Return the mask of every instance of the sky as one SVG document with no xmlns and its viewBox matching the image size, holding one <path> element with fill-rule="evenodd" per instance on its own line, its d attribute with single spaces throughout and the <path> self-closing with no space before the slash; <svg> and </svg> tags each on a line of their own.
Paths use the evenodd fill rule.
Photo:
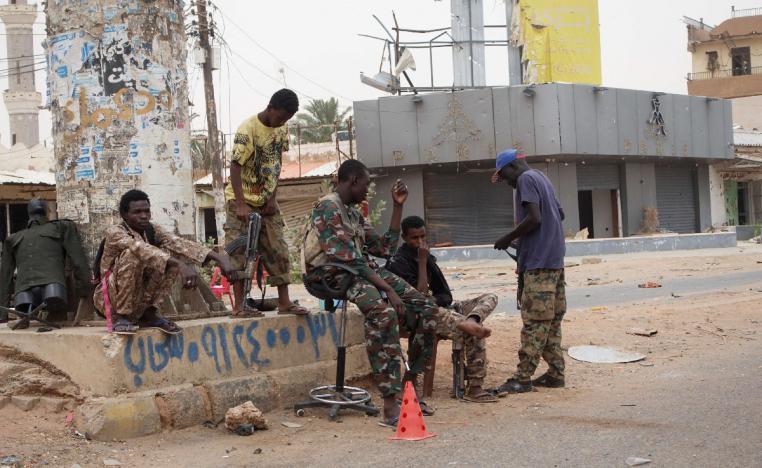
<svg viewBox="0 0 762 468">
<path fill-rule="evenodd" d="M 392 11 L 396 13 L 400 27 L 416 29 L 450 27 L 450 2 L 431 0 L 280 0 L 273 2 L 258 0 L 211 0 L 214 19 L 227 46 L 222 47 L 222 69 L 214 73 L 221 131 L 232 134 L 240 122 L 264 108 L 273 92 L 285 85 L 297 91 L 303 104 L 313 98 L 337 97 L 343 107 L 350 106 L 353 100 L 375 99 L 385 93 L 360 83 L 360 71 L 371 75 L 378 71 L 381 55 L 381 42 L 358 36 L 362 33 L 381 37 L 386 34 L 371 15 L 376 15 L 389 27 L 393 26 Z M 685 77 L 690 70 L 690 56 L 686 48 L 686 33 L 682 17 L 703 18 L 706 23 L 715 25 L 730 17 L 731 4 L 738 9 L 762 7 L 762 0 L 599 0 L 603 86 L 681 93 L 687 93 Z M 504 48 L 487 48 L 486 62 L 487 85 L 507 85 L 507 53 Z M 192 112 L 204 115 L 203 85 L 199 67 L 189 63 L 189 82 Z M 437 83 L 447 85 L 452 79 L 450 51 L 442 48 L 434 57 L 434 69 Z M 505 5 L 502 0 L 484 0 L 484 24 L 505 24 Z M 409 74 L 415 84 L 427 84 L 429 80 L 428 53 L 424 50 L 413 51 L 419 69 Z M 0 143 L 9 147 L 10 139 L 7 113 L 0 102 Z M 35 25 L 35 54 L 43 54 L 44 17 L 41 12 Z M 48 111 L 41 111 L 40 135 L 50 146 L 50 117 Z M 35 79 L 44 97 L 45 70 L 39 70 Z M 492 29 L 487 38 L 505 39 L 506 30 Z M 0 35 L 0 57 L 6 58 L 5 35 Z M 205 127 L 205 119 L 194 119 L 194 127 Z M 402 38 L 422 40 L 416 34 Z M 3 89 L 7 88 L 6 78 L 1 78 Z M 4 26 L 0 26 L 0 34 L 5 34 Z"/>
</svg>

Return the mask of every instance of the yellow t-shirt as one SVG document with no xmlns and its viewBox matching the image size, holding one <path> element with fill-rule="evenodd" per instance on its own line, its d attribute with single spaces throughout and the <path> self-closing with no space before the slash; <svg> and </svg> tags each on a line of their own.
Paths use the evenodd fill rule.
<svg viewBox="0 0 762 468">
<path fill-rule="evenodd" d="M 255 114 L 240 125 L 235 135 L 231 160 L 242 166 L 241 176 L 243 192 L 245 201 L 254 208 L 262 207 L 276 189 L 281 170 L 282 158 L 282 153 L 289 149 L 287 125 L 273 128 L 265 126 Z M 225 194 L 226 201 L 236 199 L 231 182 L 226 185 Z"/>
</svg>

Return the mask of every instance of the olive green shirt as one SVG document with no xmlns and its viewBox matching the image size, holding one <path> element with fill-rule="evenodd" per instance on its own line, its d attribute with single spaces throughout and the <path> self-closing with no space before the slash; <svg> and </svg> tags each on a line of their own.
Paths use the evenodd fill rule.
<svg viewBox="0 0 762 468">
<path fill-rule="evenodd" d="M 32 220 L 26 229 L 13 234 L 4 241 L 2 255 L 0 262 L 0 305 L 7 306 L 12 293 L 25 291 L 33 287 L 54 283 L 66 285 L 65 268 L 67 258 L 74 273 L 77 292 L 80 297 L 88 294 L 91 271 L 75 226 L 70 220 L 59 220 L 44 222 Z M 16 274 L 14 289 L 14 284 L 14 270 Z"/>
</svg>

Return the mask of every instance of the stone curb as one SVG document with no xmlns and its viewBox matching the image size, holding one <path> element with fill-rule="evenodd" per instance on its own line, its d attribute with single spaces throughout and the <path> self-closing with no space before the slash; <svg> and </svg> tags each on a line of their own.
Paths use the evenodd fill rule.
<svg viewBox="0 0 762 468">
<path fill-rule="evenodd" d="M 264 373 L 255 373 L 246 377 L 209 381 L 198 385 L 186 384 L 153 391 L 140 392 L 112 398 L 96 398 L 89 400 L 77 408 L 75 422 L 77 429 L 93 439 L 102 441 L 121 440 L 158 433 L 164 430 L 179 429 L 199 425 L 207 421 L 217 423 L 223 420 L 227 409 L 250 400 L 264 413 L 305 399 L 308 390 L 314 386 L 331 384 L 335 376 L 335 361 L 325 361 Z M 347 378 L 362 377 L 370 373 L 364 345 L 355 345 L 347 349 Z"/>
</svg>

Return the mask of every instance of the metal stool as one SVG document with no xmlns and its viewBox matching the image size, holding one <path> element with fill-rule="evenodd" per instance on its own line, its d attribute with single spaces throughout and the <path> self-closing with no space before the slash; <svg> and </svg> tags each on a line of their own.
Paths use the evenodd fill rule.
<svg viewBox="0 0 762 468">
<path fill-rule="evenodd" d="M 371 403 L 371 395 L 367 390 L 357 387 L 345 386 L 345 379 L 347 311 L 347 304 L 346 293 L 358 271 L 344 265 L 329 263 L 316 269 L 320 277 L 320 282 L 309 284 L 305 279 L 305 286 L 312 295 L 326 301 L 328 311 L 334 313 L 336 309 L 334 299 L 341 300 L 341 318 L 338 332 L 339 338 L 337 349 L 337 363 L 335 384 L 312 388 L 309 392 L 309 400 L 293 405 L 296 416 L 303 416 L 305 408 L 322 407 L 328 407 L 330 420 L 335 420 L 340 410 L 345 409 L 363 412 L 369 416 L 377 416 L 380 410 Z M 338 274 L 346 276 L 343 280 L 337 279 L 336 270 L 344 270 Z M 330 282 L 339 282 L 338 287 Z"/>
</svg>

